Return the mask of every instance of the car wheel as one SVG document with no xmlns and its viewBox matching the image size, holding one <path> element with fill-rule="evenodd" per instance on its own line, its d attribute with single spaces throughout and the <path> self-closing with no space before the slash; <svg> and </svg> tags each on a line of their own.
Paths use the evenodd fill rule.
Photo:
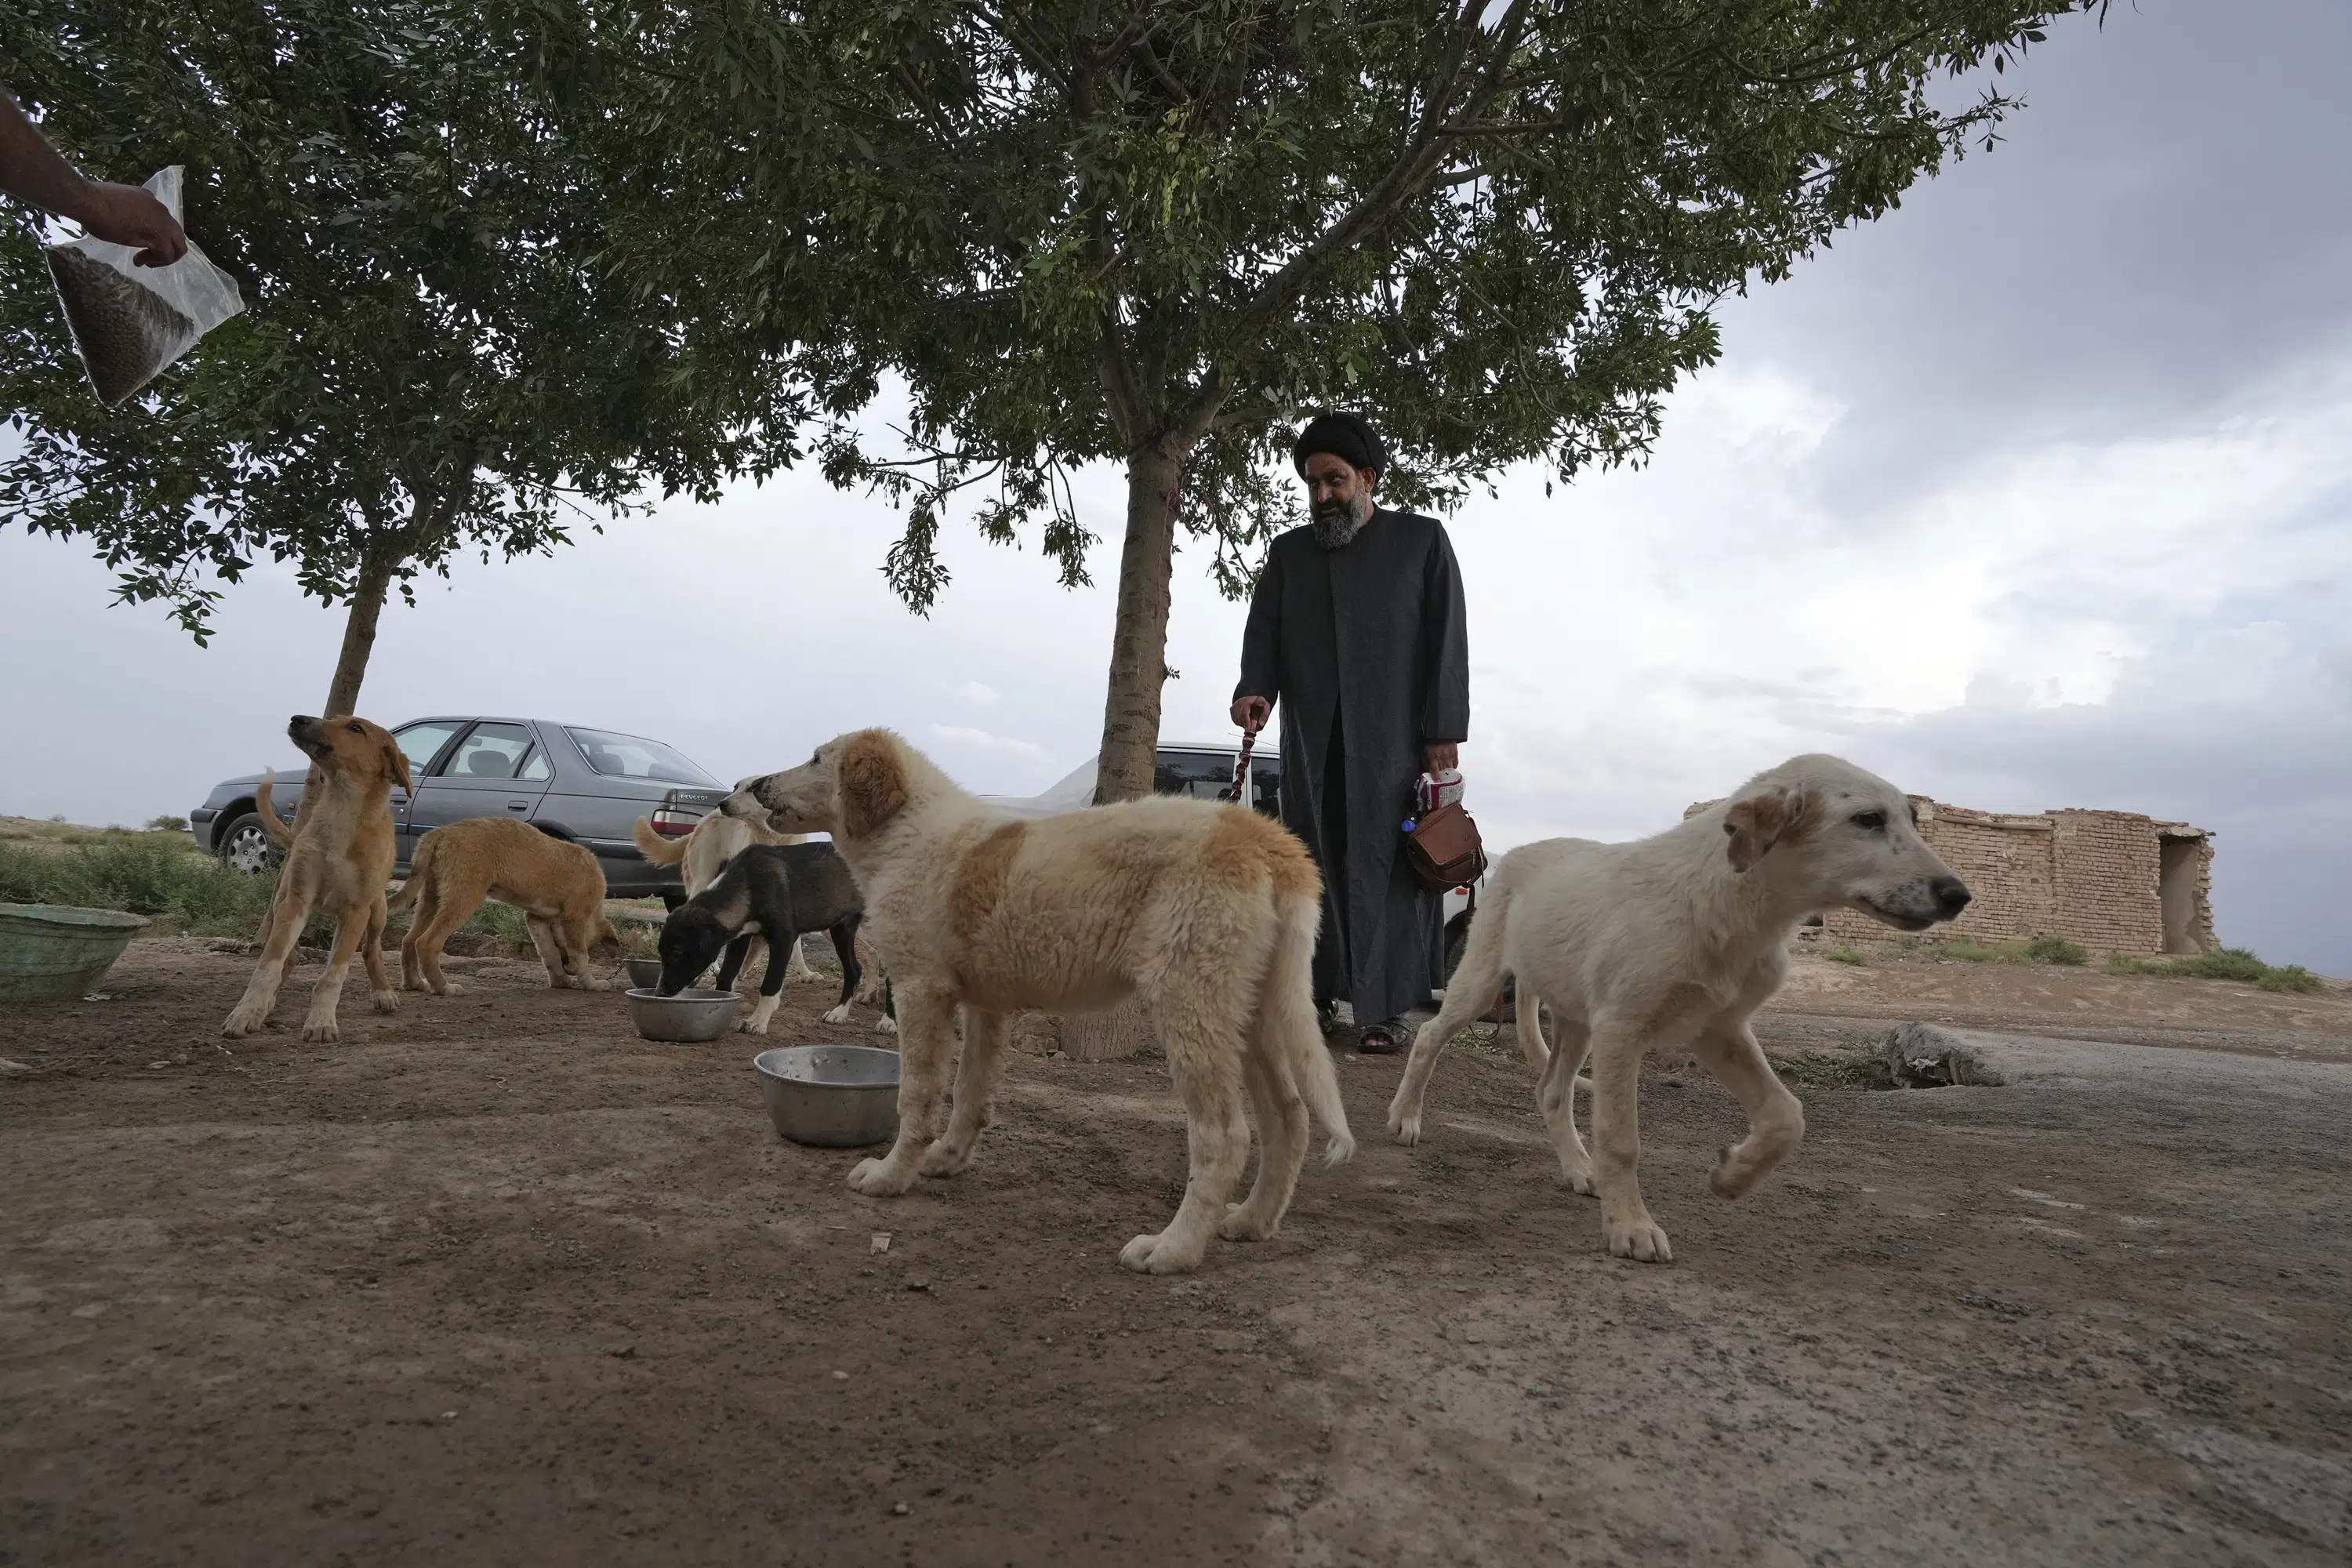
<svg viewBox="0 0 2352 1568">
<path fill-rule="evenodd" d="M 234 819 L 219 835 L 216 852 L 228 869 L 246 875 L 262 875 L 273 869 L 281 858 L 257 812 L 248 812 Z"/>
</svg>

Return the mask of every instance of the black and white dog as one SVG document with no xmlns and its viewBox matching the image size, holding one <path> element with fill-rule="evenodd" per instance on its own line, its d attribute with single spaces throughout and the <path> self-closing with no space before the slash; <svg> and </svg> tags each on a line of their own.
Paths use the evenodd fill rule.
<svg viewBox="0 0 2352 1568">
<path fill-rule="evenodd" d="M 727 862 L 715 881 L 668 915 L 658 940 L 663 973 L 656 990 L 667 996 L 685 989 L 724 951 L 716 988 L 730 989 L 753 933 L 764 937 L 771 952 L 758 1005 L 737 1026 L 744 1032 L 765 1034 L 786 974 L 787 956 L 804 932 L 827 931 L 842 963 L 843 984 L 839 1004 L 824 1016 L 829 1024 L 845 1022 L 862 975 L 854 939 L 862 917 L 862 899 L 846 865 L 828 843 L 803 843 L 781 846 L 749 846 Z M 896 1014 L 886 988 L 885 1009 L 894 1019 Z"/>
</svg>

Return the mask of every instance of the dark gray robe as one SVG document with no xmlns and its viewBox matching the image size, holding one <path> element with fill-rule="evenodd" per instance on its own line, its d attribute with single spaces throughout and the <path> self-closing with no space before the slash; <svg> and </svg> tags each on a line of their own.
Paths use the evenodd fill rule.
<svg viewBox="0 0 2352 1568">
<path fill-rule="evenodd" d="M 1349 999 L 1360 1024 L 1387 1020 L 1424 1001 L 1443 979 L 1441 897 L 1423 889 L 1402 854 L 1402 823 L 1410 816 L 1424 745 L 1466 740 L 1469 712 L 1465 601 L 1456 563 L 1443 526 L 1426 516 L 1379 510 L 1349 545 L 1327 552 L 1305 526 L 1274 539 L 1251 603 L 1235 697 L 1258 696 L 1279 703 L 1282 716 L 1281 819 L 1308 845 L 1326 879 L 1325 915 L 1314 968 L 1318 1000 Z M 1344 759 L 1343 785 L 1326 811 L 1335 728 Z M 1345 857 L 1335 865 L 1328 850 L 1343 837 Z"/>
</svg>

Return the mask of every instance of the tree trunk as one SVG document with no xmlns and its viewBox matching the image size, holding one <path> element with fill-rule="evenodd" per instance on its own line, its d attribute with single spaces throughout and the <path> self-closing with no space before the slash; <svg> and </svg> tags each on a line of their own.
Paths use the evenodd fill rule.
<svg viewBox="0 0 2352 1568">
<path fill-rule="evenodd" d="M 321 717 L 349 716 L 353 712 L 398 555 L 390 550 L 364 555 L 349 609 L 342 645 Z M 320 791 L 320 772 L 315 762 L 307 770 L 292 827 L 297 836 L 305 828 Z"/>
<path fill-rule="evenodd" d="M 322 716 L 348 716 L 354 712 L 397 558 L 391 552 L 365 555 L 353 592 L 341 646 Z"/>
<path fill-rule="evenodd" d="M 1140 798 L 1151 791 L 1159 737 L 1171 595 L 1174 531 L 1183 452 L 1170 439 L 1132 451 L 1129 466 L 1129 500 L 1095 805 Z"/>
</svg>

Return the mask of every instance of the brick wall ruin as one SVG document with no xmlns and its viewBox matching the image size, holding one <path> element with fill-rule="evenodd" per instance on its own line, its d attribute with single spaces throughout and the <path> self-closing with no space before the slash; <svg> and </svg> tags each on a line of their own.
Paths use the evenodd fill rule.
<svg viewBox="0 0 2352 1568">
<path fill-rule="evenodd" d="M 2063 936 L 2095 950 L 2143 954 L 2203 952 L 2218 948 L 2210 906 L 2211 836 L 2206 830 L 2126 812 L 2064 808 L 2028 816 L 1981 812 L 1913 796 L 1922 836 L 1970 887 L 1974 901 L 1948 931 L 1990 942 L 2047 934 Z M 1832 910 L 1825 916 L 1826 935 L 1864 940 L 1886 937 L 1889 929 L 1853 910 Z M 1716 803 L 1690 806 L 1692 816 Z"/>
</svg>

